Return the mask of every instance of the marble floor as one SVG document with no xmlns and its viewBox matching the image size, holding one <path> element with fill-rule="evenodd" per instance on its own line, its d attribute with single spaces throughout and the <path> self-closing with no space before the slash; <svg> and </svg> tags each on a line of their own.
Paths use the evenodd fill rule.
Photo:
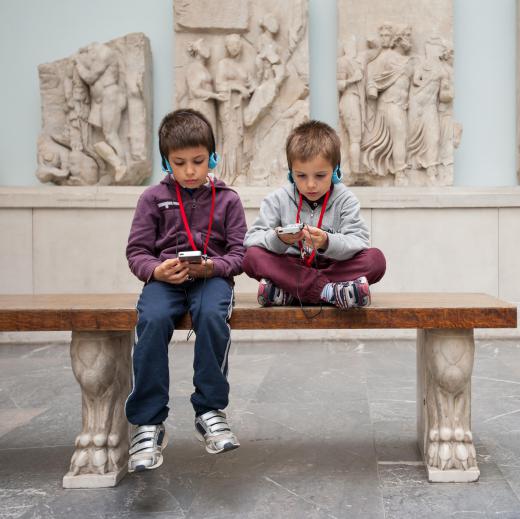
<svg viewBox="0 0 520 519">
<path fill-rule="evenodd" d="M 0 518 L 121 518 L 299 518 L 520 518 L 520 341 L 478 341 L 473 382 L 473 426 L 481 475 L 478 484 L 429 484 L 415 444 L 415 348 L 413 340 L 355 340 L 344 342 L 324 341 L 234 343 L 230 359 L 231 404 L 228 410 L 242 447 L 222 456 L 207 455 L 193 433 L 190 403 L 192 346 L 181 341 L 174 344 L 170 355 L 172 412 L 167 423 L 170 439 L 163 466 L 158 470 L 127 476 L 117 488 L 93 490 L 62 490 L 61 479 L 68 467 L 73 443 L 81 421 L 80 393 L 71 370 L 68 348 L 65 344 L 5 345 L 0 346 Z"/>
</svg>

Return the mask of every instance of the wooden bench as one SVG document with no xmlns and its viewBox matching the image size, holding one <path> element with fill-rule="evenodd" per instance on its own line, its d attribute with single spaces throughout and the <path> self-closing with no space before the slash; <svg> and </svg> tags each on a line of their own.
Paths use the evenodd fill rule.
<svg viewBox="0 0 520 519">
<path fill-rule="evenodd" d="M 259 308 L 253 297 L 238 297 L 230 325 L 235 329 L 332 329 L 417 328 L 417 407 L 418 443 L 426 465 L 429 480 L 433 482 L 475 482 L 479 477 L 470 423 L 471 409 L 470 387 L 474 356 L 473 328 L 514 328 L 517 324 L 517 310 L 515 306 L 483 294 L 396 293 L 374 293 L 371 307 L 344 312 L 327 306 L 313 319 L 306 319 L 299 307 Z M 62 295 L 26 295 L 0 296 L 0 331 L 72 331 L 71 350 L 72 369 L 82 389 L 82 431 L 77 437 L 69 471 L 63 478 L 63 487 L 74 488 L 115 486 L 126 473 L 129 429 L 124 413 L 124 404 L 131 386 L 131 353 L 134 337 L 136 294 Z M 186 315 L 178 325 L 177 329 L 190 329 L 190 320 Z M 316 314 L 316 308 L 309 308 L 307 313 Z"/>
</svg>

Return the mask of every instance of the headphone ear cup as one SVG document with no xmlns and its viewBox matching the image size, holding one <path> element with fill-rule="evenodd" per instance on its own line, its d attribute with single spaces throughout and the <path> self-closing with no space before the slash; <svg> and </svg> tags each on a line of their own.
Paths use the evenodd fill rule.
<svg viewBox="0 0 520 519">
<path fill-rule="evenodd" d="M 294 180 L 293 178 L 292 171 L 289 169 L 287 173 L 287 177 L 288 181 L 292 184 L 294 184 Z"/>
<path fill-rule="evenodd" d="M 164 174 L 173 174 L 173 172 L 170 164 L 168 160 L 162 155 L 161 156 L 161 162 L 162 170 Z"/>
<path fill-rule="evenodd" d="M 341 182 L 342 181 L 343 173 L 341 170 L 339 165 L 338 165 L 334 168 L 332 176 L 332 182 L 333 184 L 337 184 Z"/>
<path fill-rule="evenodd" d="M 215 152 L 214 152 L 209 155 L 208 165 L 209 169 L 214 169 L 218 164 L 220 159 L 219 155 Z"/>
</svg>

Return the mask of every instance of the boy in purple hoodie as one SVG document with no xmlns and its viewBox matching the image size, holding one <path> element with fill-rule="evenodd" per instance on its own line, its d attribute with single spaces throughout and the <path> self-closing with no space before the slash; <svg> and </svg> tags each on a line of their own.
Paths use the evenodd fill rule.
<svg viewBox="0 0 520 519">
<path fill-rule="evenodd" d="M 228 405 L 229 384 L 227 380 L 230 339 L 229 321 L 233 303 L 233 276 L 241 273 L 244 254 L 243 242 L 246 230 L 244 210 L 237 193 L 208 173 L 218 162 L 213 131 L 207 119 L 196 110 L 184 109 L 166 114 L 159 127 L 159 141 L 163 170 L 168 175 L 160 183 L 145 190 L 137 204 L 126 251 L 130 269 L 145 284 L 138 302 L 137 340 L 133 353 L 134 387 L 126 402 L 126 414 L 129 422 L 135 425 L 130 448 L 129 472 L 156 468 L 163 463 L 162 451 L 168 443 L 164 423 L 168 414 L 169 386 L 168 347 L 176 322 L 189 310 L 196 336 L 194 352 L 194 392 L 190 398 L 195 411 L 195 431 L 209 453 L 215 454 L 238 448 L 240 443 L 230 429 L 223 409 Z M 178 258 L 178 253 L 200 250 L 203 259 L 195 264 Z"/>
</svg>

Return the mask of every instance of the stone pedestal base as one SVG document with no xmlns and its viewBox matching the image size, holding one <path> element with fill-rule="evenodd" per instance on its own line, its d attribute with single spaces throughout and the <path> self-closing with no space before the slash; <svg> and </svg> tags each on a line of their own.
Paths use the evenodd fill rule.
<svg viewBox="0 0 520 519">
<path fill-rule="evenodd" d="M 478 481 L 480 474 L 479 469 L 475 467 L 467 470 L 441 470 L 427 466 L 428 481 L 435 483 L 465 483 Z"/>
<path fill-rule="evenodd" d="M 105 474 L 90 474 L 74 475 L 70 472 L 65 475 L 62 482 L 63 488 L 77 489 L 84 488 L 103 488 L 116 486 L 127 473 L 127 467 L 123 467 L 117 472 L 112 472 Z"/>
<path fill-rule="evenodd" d="M 134 332 L 72 332 L 71 357 L 73 372 L 82 389 L 82 430 L 75 440 L 76 449 L 72 456 L 69 472 L 63 477 L 63 487 L 68 488 L 94 488 L 115 486 L 127 472 L 129 440 L 129 426 L 124 413 L 124 405 L 131 388 L 131 350 L 133 342 Z"/>
<path fill-rule="evenodd" d="M 476 453 L 472 438 L 471 425 L 471 376 L 473 368 L 474 352 L 473 330 L 458 330 L 438 329 L 434 330 L 417 330 L 417 423 L 419 447 L 424 459 L 430 482 L 466 482 L 477 481 L 480 474 L 476 461 Z"/>
</svg>

